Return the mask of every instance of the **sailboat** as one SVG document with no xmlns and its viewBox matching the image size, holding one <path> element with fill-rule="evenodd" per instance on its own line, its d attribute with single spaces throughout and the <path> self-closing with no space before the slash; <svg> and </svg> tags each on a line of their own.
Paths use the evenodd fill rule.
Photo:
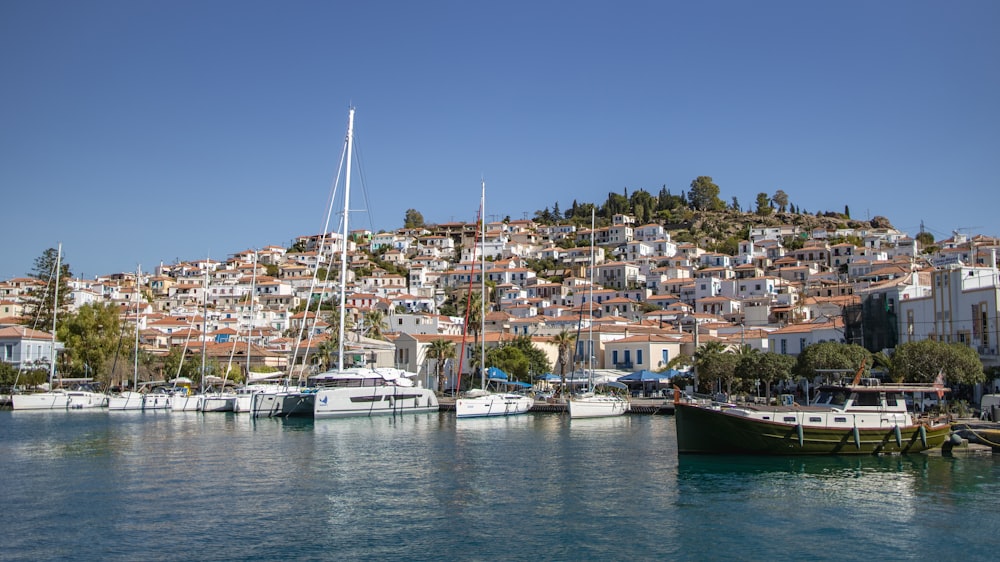
<svg viewBox="0 0 1000 562">
<path fill-rule="evenodd" d="M 136 317 L 133 364 L 133 382 L 131 390 L 121 392 L 108 398 L 108 411 L 171 409 L 171 394 L 167 392 L 159 392 L 152 389 L 148 392 L 139 391 L 138 372 L 139 334 L 139 313 L 141 288 L 141 266 L 137 268 L 135 290 L 135 309 Z"/>
<path fill-rule="evenodd" d="M 102 393 L 96 392 L 90 383 L 89 379 L 72 381 L 73 386 L 69 388 L 53 388 L 56 381 L 55 371 L 56 361 L 56 321 L 59 305 L 59 283 L 61 264 L 61 242 L 58 246 L 54 280 L 54 290 L 51 349 L 50 348 L 48 390 L 44 392 L 25 394 L 12 394 L 11 399 L 11 406 L 13 410 L 79 409 L 101 407 L 107 405 L 107 397 Z M 61 383 L 69 383 L 67 379 Z"/>
<path fill-rule="evenodd" d="M 431 390 L 414 383 L 412 379 L 417 374 L 395 368 L 344 367 L 346 290 L 348 254 L 347 249 L 353 131 L 354 109 L 350 108 L 346 141 L 346 164 L 342 229 L 342 249 L 339 291 L 340 305 L 338 356 L 337 368 L 309 377 L 315 393 L 307 392 L 299 394 L 300 400 L 304 397 L 312 398 L 313 415 L 316 419 L 342 417 L 349 417 L 439 412 L 439 404 L 436 394 Z"/>
<path fill-rule="evenodd" d="M 588 389 L 583 393 L 572 396 L 567 403 L 567 408 L 571 419 L 582 418 L 611 417 L 622 415 L 630 410 L 630 403 L 622 391 L 627 387 L 622 383 L 615 381 L 599 385 L 609 392 L 598 392 L 599 388 L 594 382 L 593 373 L 593 353 L 587 353 L 588 358 L 587 362 L 589 374 Z M 596 227 L 595 212 L 592 208 L 591 249 L 590 285 L 589 309 L 593 312 L 593 296 L 595 265 L 595 249 Z M 588 345 L 593 346 L 593 321 L 589 326 L 590 331 Z"/>
<path fill-rule="evenodd" d="M 535 402 L 532 398 L 523 394 L 502 391 L 494 392 L 489 390 L 486 375 L 487 369 L 481 367 L 481 387 L 477 389 L 471 389 L 463 396 L 456 399 L 455 410 L 457 418 L 504 416 L 523 414 L 528 412 Z M 481 239 L 483 250 L 481 254 L 481 292 L 480 305 L 481 325 L 485 326 L 486 277 L 485 242 L 485 180 L 482 184 L 480 209 Z M 481 365 L 485 366 L 485 329 L 480 340 L 481 347 L 480 351 Z M 506 379 L 501 381 L 498 377 L 490 380 L 499 387 L 506 384 Z M 458 372 L 461 373 L 461 365 Z"/>
<path fill-rule="evenodd" d="M 257 252 L 253 253 L 253 267 L 249 297 L 250 310 L 249 333 L 247 340 L 246 357 L 245 361 L 246 369 L 246 380 L 244 384 L 236 389 L 233 409 L 234 413 L 248 413 L 252 411 L 254 394 L 265 392 L 271 392 L 276 393 L 281 391 L 281 385 L 275 379 L 281 378 L 281 373 L 270 373 L 256 374 L 250 370 L 253 333 L 255 325 L 256 279 L 257 274 L 258 258 Z"/>
<path fill-rule="evenodd" d="M 208 314 L 207 309 L 207 304 L 209 284 L 208 279 L 208 267 L 206 263 L 205 277 L 203 295 L 202 341 L 201 360 L 201 381 L 199 391 L 195 393 L 191 386 L 191 381 L 185 377 L 180 377 L 180 364 L 178 368 L 178 376 L 172 381 L 178 390 L 173 399 L 172 411 L 202 411 L 205 396 L 204 389 L 206 374 L 206 355 Z M 187 340 L 190 336 L 190 328 L 189 328 L 181 361 L 183 361 L 187 351 Z"/>
</svg>

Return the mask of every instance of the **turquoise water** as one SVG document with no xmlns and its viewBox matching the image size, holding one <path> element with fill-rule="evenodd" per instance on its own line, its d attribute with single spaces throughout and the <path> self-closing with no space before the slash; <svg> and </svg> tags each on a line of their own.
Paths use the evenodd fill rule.
<svg viewBox="0 0 1000 562">
<path fill-rule="evenodd" d="M 673 417 L 635 415 L 609 419 L 572 420 L 553 414 L 460 420 L 449 414 L 331 420 L 261 419 L 229 414 L 113 412 L 5 412 L 0 412 L 0 473 L 3 485 L 0 558 L 7 560 L 88 559 L 148 560 L 488 560 L 625 560 L 690 559 L 786 560 L 939 559 L 993 560 L 1000 537 L 1000 464 L 992 457 L 781 458 L 676 456 Z"/>
</svg>

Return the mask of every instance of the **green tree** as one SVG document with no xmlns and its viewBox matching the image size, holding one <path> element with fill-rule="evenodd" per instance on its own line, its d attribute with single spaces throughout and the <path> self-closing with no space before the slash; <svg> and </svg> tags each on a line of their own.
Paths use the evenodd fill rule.
<svg viewBox="0 0 1000 562">
<path fill-rule="evenodd" d="M 894 380 L 902 380 L 907 382 L 928 383 L 934 381 L 939 372 L 944 374 L 949 383 L 970 384 L 984 382 L 986 378 L 981 360 L 975 350 L 965 344 L 940 342 L 929 340 L 899 344 L 892 356 L 891 375 Z"/>
<path fill-rule="evenodd" d="M 807 346 L 797 357 L 796 365 L 793 371 L 797 375 L 811 380 L 817 374 L 817 370 L 827 370 L 836 369 L 843 370 L 849 373 L 857 370 L 863 363 L 865 367 L 865 372 L 869 372 L 873 362 L 871 355 L 864 347 L 856 344 L 847 344 L 836 342 L 822 342 Z"/>
<path fill-rule="evenodd" d="M 64 319 L 71 303 L 71 295 L 68 282 L 72 275 L 69 264 L 59 256 L 59 251 L 54 248 L 47 248 L 34 262 L 34 268 L 28 275 L 40 282 L 41 287 L 34 289 L 23 297 L 24 307 L 24 316 L 23 323 L 44 330 L 51 330 L 56 306 L 56 293 L 58 293 L 58 319 Z M 59 272 L 57 276 L 56 267 L 59 262 Z M 58 278 L 58 292 L 55 282 Z"/>
<path fill-rule="evenodd" d="M 404 228 L 420 228 L 425 225 L 424 218 L 420 212 L 411 208 L 406 211 L 404 219 Z"/>
<path fill-rule="evenodd" d="M 922 231 L 915 236 L 915 239 L 919 242 L 921 251 L 926 251 L 926 249 L 933 247 L 935 242 L 934 236 L 930 232 Z"/>
<path fill-rule="evenodd" d="M 120 321 L 118 308 L 111 304 L 87 304 L 82 306 L 74 313 L 69 315 L 59 328 L 58 336 L 64 343 L 66 350 L 63 355 L 68 363 L 68 372 L 77 377 L 85 376 L 110 385 L 121 381 L 121 374 L 127 373 L 127 379 L 131 379 L 132 363 L 128 360 L 135 351 L 134 326 L 130 325 L 124 329 Z M 121 363 L 121 369 L 117 369 L 117 363 Z M 117 372 L 112 374 L 113 366 Z"/>
<path fill-rule="evenodd" d="M 496 347 L 487 350 L 486 364 L 499 368 L 508 374 L 512 380 L 524 380 L 529 378 L 530 366 L 530 359 L 521 348 L 508 342 Z"/>
<path fill-rule="evenodd" d="M 747 382 L 759 380 L 764 384 L 766 398 L 769 404 L 771 395 L 771 387 L 776 381 L 789 379 L 796 362 L 796 357 L 771 352 L 759 353 L 750 353 L 741 355 L 735 371 L 736 375 Z"/>
<path fill-rule="evenodd" d="M 700 176 L 691 182 L 688 198 L 692 207 L 696 210 L 720 210 L 725 208 L 725 205 L 719 197 L 720 189 L 713 181 L 710 176 Z"/>
<path fill-rule="evenodd" d="M 456 350 L 453 342 L 440 338 L 431 341 L 427 351 L 427 357 L 435 360 L 435 371 L 438 390 L 439 394 L 444 391 L 444 367 L 447 360 L 456 358 Z"/>
<path fill-rule="evenodd" d="M 735 354 L 723 351 L 706 352 L 699 360 L 698 367 L 698 371 L 700 380 L 707 383 L 719 382 L 720 386 L 725 385 L 727 394 L 731 393 L 733 381 L 736 379 L 736 369 L 741 357 Z"/>
<path fill-rule="evenodd" d="M 374 339 L 385 340 L 385 332 L 388 327 L 384 314 L 380 309 L 370 309 L 363 314 L 363 322 L 364 326 L 367 330 L 367 336 Z"/>
<path fill-rule="evenodd" d="M 777 207 L 779 212 L 785 213 L 788 205 L 788 196 L 782 189 L 778 189 L 773 196 L 772 200 Z"/>
<path fill-rule="evenodd" d="M 770 205 L 770 200 L 767 194 L 763 192 L 759 192 L 756 197 L 756 213 L 761 216 L 769 216 L 774 211 Z"/>
</svg>

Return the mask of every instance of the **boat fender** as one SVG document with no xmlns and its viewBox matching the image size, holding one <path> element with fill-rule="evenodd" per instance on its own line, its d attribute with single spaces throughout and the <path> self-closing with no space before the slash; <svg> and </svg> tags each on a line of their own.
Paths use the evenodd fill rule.
<svg viewBox="0 0 1000 562">
<path fill-rule="evenodd" d="M 963 439 L 961 435 L 954 432 L 949 435 L 949 441 L 954 445 L 960 445 L 963 443 Z"/>
<path fill-rule="evenodd" d="M 804 446 L 804 432 L 802 424 L 797 424 L 796 428 L 798 437 L 799 444 L 800 448 Z"/>
<path fill-rule="evenodd" d="M 901 431 L 898 425 L 897 424 L 894 428 L 895 439 L 898 447 L 902 447 L 902 442 Z"/>
<path fill-rule="evenodd" d="M 919 431 L 919 435 L 921 440 L 922 445 L 926 448 L 927 446 L 926 425 L 920 425 Z"/>
<path fill-rule="evenodd" d="M 859 430 L 857 426 L 856 425 L 853 429 L 853 436 L 856 447 L 860 450 L 861 448 L 860 434 Z"/>
</svg>

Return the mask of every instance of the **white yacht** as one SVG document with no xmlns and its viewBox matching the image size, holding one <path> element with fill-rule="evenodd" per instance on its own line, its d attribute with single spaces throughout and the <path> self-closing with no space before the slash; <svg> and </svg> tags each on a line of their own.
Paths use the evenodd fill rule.
<svg viewBox="0 0 1000 562">
<path fill-rule="evenodd" d="M 331 371 L 310 377 L 315 386 L 314 401 L 314 415 L 315 419 L 342 417 L 348 417 L 439 412 L 438 398 L 432 390 L 414 384 L 411 378 L 413 373 L 393 368 L 351 368 Z"/>
<path fill-rule="evenodd" d="M 621 416 L 630 410 L 630 402 L 620 392 L 609 392 L 605 393 L 593 391 L 589 391 L 572 397 L 566 405 L 571 419 Z M 627 389 L 626 385 L 616 382 L 609 382 L 597 387 L 604 386 L 618 390 Z"/>
<path fill-rule="evenodd" d="M 462 397 L 456 400 L 455 410 L 457 418 L 517 415 L 527 413 L 534 404 L 534 400 L 530 397 L 519 393 L 499 392 L 495 393 L 482 389 L 474 389 L 469 391 Z"/>
</svg>

